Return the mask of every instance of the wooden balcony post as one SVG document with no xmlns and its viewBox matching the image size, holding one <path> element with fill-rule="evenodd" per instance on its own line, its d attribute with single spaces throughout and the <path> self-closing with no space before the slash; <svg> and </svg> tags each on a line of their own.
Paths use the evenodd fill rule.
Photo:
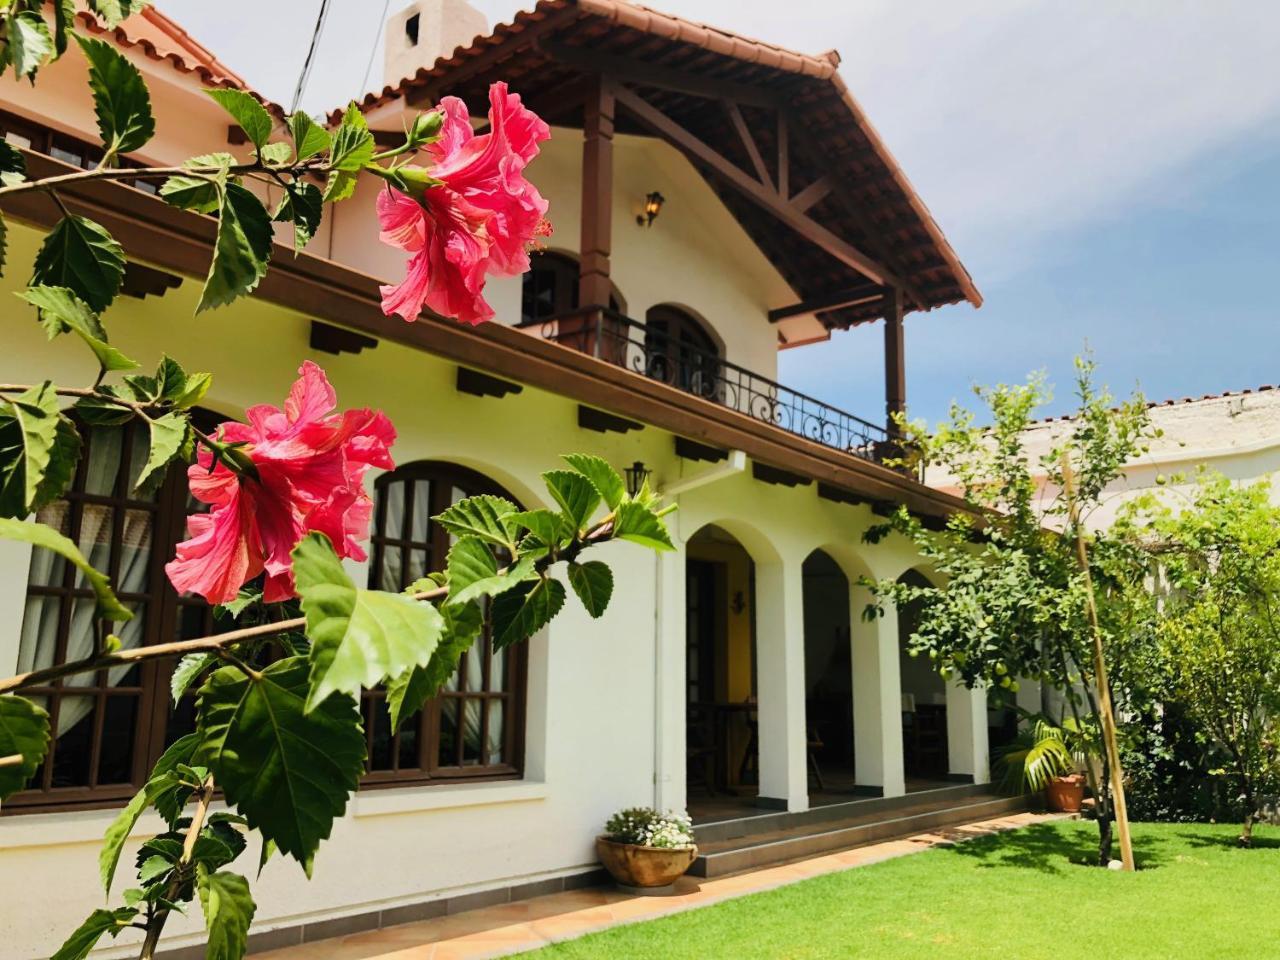
<svg viewBox="0 0 1280 960">
<path fill-rule="evenodd" d="M 886 428 L 891 435 L 898 433 L 894 423 L 895 415 L 906 411 L 906 387 L 904 342 L 903 327 L 904 305 L 902 289 L 891 286 L 885 288 L 884 298 L 885 304 L 884 352 L 885 370 Z"/>
<path fill-rule="evenodd" d="M 609 306 L 611 291 L 610 268 L 613 154 L 615 98 L 613 81 L 607 76 L 598 76 L 593 84 L 589 86 L 584 105 L 584 128 L 581 217 L 579 303 L 584 308 Z"/>
</svg>

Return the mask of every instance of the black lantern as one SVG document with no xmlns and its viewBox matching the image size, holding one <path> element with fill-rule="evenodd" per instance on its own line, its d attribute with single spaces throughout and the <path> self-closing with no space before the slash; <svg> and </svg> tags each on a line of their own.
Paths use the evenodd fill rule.
<svg viewBox="0 0 1280 960">
<path fill-rule="evenodd" d="M 623 469 L 626 476 L 627 488 L 630 496 L 635 497 L 644 485 L 651 473 L 644 463 L 637 460 L 631 466 Z"/>
<path fill-rule="evenodd" d="M 642 214 L 637 215 L 637 224 L 646 227 L 651 226 L 660 212 L 665 200 L 662 194 L 656 190 L 646 195 Z"/>
</svg>

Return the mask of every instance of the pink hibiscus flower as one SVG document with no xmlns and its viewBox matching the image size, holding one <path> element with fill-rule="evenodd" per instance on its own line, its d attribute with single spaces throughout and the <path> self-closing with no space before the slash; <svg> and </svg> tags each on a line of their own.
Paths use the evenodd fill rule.
<svg viewBox="0 0 1280 960">
<path fill-rule="evenodd" d="M 490 86 L 490 132 L 475 137 L 465 103 L 454 97 L 443 98 L 439 108 L 443 115 L 440 139 L 424 148 L 434 162 L 425 172 L 441 184 L 427 187 L 420 200 L 388 186 L 377 199 L 382 241 L 410 253 L 405 279 L 400 284 L 381 287 L 384 314 L 398 314 L 412 323 L 426 306 L 438 313 L 474 325 L 492 318 L 494 312 L 482 295 L 486 275 L 517 275 L 529 270 L 528 248 L 537 237 L 546 235 L 544 216 L 548 203 L 522 173 L 539 150 L 539 144 L 550 136 L 547 124 L 522 104 L 518 95 L 509 93 L 506 84 L 498 81 Z"/>
<path fill-rule="evenodd" d="M 212 509 L 188 518 L 189 539 L 177 546 L 176 558 L 164 567 L 176 590 L 201 594 L 212 604 L 233 601 L 242 585 L 265 571 L 264 601 L 273 602 L 294 596 L 291 550 L 311 530 L 328 535 L 339 556 L 366 559 L 358 540 L 366 539 L 373 505 L 362 484 L 369 467 L 393 468 L 389 450 L 396 432 L 383 412 L 364 409 L 333 413 L 337 396 L 319 365 L 306 361 L 282 409 L 269 405 L 254 406 L 246 412 L 247 423 L 224 423 L 218 430 L 219 441 L 247 443 L 242 449 L 257 469 L 259 479 L 241 478 L 201 447 L 187 474 L 192 495 Z"/>
</svg>

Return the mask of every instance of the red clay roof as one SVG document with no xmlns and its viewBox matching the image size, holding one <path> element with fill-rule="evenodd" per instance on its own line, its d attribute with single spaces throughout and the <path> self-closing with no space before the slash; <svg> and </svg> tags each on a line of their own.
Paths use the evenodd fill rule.
<svg viewBox="0 0 1280 960">
<path fill-rule="evenodd" d="M 838 235 L 887 263 L 922 295 L 916 309 L 964 301 L 980 307 L 983 297 L 929 211 L 838 74 L 839 54 L 807 55 L 622 0 L 539 0 L 534 7 L 399 82 L 363 97 L 362 109 L 369 110 L 400 98 L 433 99 L 445 93 L 473 94 L 477 80 L 506 79 L 529 100 L 555 99 L 579 75 L 535 44 L 549 39 L 599 55 L 626 55 L 659 69 L 665 66 L 760 88 L 786 103 L 791 119 L 822 145 L 823 158 L 805 171 L 792 153 L 793 182 L 802 184 L 830 171 L 857 193 L 866 210 L 851 211 L 830 199 L 815 204 L 808 214 Z M 796 243 L 731 190 L 720 191 L 722 199 L 801 296 L 807 299 L 849 289 L 866 280 L 856 271 Z M 668 112 L 683 113 L 685 123 L 730 157 L 741 150 L 735 130 L 702 111 L 706 103 L 661 93 L 656 98 Z M 871 303 L 819 314 L 831 326 L 846 326 L 878 318 L 880 305 Z M 762 115 L 754 126 L 763 153 L 770 144 L 769 122 Z"/>
</svg>

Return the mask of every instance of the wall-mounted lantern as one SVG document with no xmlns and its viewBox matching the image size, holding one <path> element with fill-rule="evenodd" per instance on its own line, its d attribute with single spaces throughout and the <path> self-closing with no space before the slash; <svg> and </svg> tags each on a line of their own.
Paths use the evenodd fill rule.
<svg viewBox="0 0 1280 960">
<path fill-rule="evenodd" d="M 639 226 L 649 227 L 657 217 L 666 201 L 662 194 L 656 190 L 646 194 L 643 213 L 637 215 L 636 221 Z"/>
<path fill-rule="evenodd" d="M 643 486 L 651 473 L 642 461 L 637 460 L 631 466 L 624 469 L 629 496 L 635 497 Z"/>
</svg>

